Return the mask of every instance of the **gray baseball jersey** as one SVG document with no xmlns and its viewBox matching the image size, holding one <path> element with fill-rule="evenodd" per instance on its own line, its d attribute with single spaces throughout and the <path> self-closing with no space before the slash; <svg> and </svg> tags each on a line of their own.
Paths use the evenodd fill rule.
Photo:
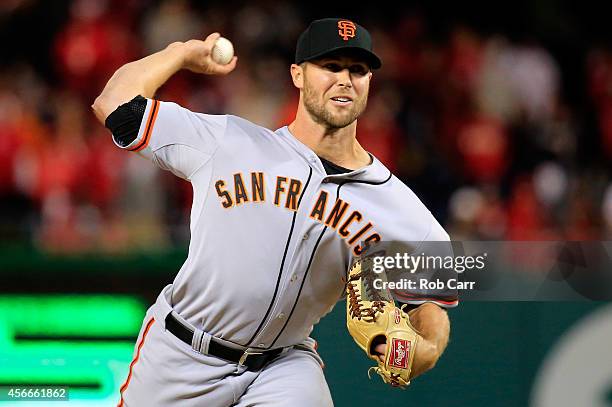
<svg viewBox="0 0 612 407">
<path fill-rule="evenodd" d="M 373 156 L 371 165 L 344 174 L 328 175 L 316 154 L 292 135 L 286 127 L 272 131 L 235 116 L 194 113 L 174 103 L 149 100 L 137 138 L 127 146 L 117 145 L 147 157 L 159 166 L 191 182 L 194 192 L 190 223 L 191 238 L 188 256 L 168 292 L 167 299 L 172 309 L 192 326 L 228 343 L 251 348 L 268 349 L 290 346 L 305 341 L 314 326 L 344 295 L 345 275 L 352 258 L 362 252 L 364 242 L 395 240 L 418 242 L 449 240 L 448 235 L 412 191 Z M 453 306 L 456 302 L 438 302 L 442 307 Z M 414 303 L 422 303 L 423 299 L 415 298 Z"/>
</svg>

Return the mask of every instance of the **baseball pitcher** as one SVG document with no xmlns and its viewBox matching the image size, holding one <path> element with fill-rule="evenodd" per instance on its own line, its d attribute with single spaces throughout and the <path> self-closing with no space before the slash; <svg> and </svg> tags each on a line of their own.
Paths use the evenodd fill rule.
<svg viewBox="0 0 612 407">
<path fill-rule="evenodd" d="M 391 298 L 365 298 L 361 289 L 364 263 L 358 259 L 368 244 L 384 241 L 448 241 L 448 235 L 412 191 L 358 143 L 356 136 L 357 119 L 365 110 L 373 71 L 381 67 L 367 30 L 350 20 L 332 18 L 313 21 L 299 38 L 290 74 L 300 98 L 294 122 L 274 131 L 235 116 L 195 113 L 176 104 L 155 99 L 155 91 L 180 69 L 208 75 L 228 75 L 236 68 L 236 56 L 225 66 L 214 61 L 210 52 L 220 35 L 214 32 L 205 39 L 170 44 L 166 49 L 124 66 L 114 74 L 92 106 L 97 117 L 111 132 L 116 146 L 140 155 L 193 184 L 194 195 L 190 220 L 191 239 L 188 256 L 174 280 L 160 294 L 145 316 L 127 378 L 120 390 L 119 406 L 332 406 L 332 401 L 314 339 L 308 337 L 313 327 L 341 298 L 347 301 L 347 327 L 357 343 L 377 364 L 374 370 L 393 386 L 406 386 L 411 379 L 432 368 L 444 350 L 449 336 L 449 322 L 444 308 L 456 305 L 456 297 L 440 299 L 409 294 L 407 307 L 397 308 Z"/>
</svg>

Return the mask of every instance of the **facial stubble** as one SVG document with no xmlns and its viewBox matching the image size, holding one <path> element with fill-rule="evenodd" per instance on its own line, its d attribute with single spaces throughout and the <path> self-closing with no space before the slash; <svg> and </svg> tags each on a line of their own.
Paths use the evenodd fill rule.
<svg viewBox="0 0 612 407">
<path fill-rule="evenodd" d="M 308 80 L 304 77 L 304 106 L 311 117 L 315 122 L 324 126 L 329 129 L 338 129 L 346 127 L 355 121 L 363 112 L 367 104 L 368 94 L 368 89 L 361 98 L 352 100 L 352 105 L 348 111 L 343 113 L 334 113 L 325 107 L 327 100 L 323 100 L 314 90 L 309 84 Z"/>
</svg>

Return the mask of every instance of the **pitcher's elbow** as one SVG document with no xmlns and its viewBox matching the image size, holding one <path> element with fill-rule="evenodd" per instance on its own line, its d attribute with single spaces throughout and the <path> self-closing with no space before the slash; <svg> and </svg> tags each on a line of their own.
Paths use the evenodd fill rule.
<svg viewBox="0 0 612 407">
<path fill-rule="evenodd" d="M 107 98 L 102 94 L 96 98 L 91 106 L 92 110 L 99 121 L 104 124 L 106 119 L 111 112 L 109 110 L 109 104 Z"/>
</svg>

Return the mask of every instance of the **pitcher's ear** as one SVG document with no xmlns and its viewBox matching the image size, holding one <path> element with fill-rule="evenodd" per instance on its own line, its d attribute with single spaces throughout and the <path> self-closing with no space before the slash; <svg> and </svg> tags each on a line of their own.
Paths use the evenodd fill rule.
<svg viewBox="0 0 612 407">
<path fill-rule="evenodd" d="M 290 68 L 290 71 L 292 78 L 293 83 L 296 88 L 301 89 L 303 88 L 304 66 L 305 64 L 298 65 L 296 64 L 292 64 Z"/>
</svg>

